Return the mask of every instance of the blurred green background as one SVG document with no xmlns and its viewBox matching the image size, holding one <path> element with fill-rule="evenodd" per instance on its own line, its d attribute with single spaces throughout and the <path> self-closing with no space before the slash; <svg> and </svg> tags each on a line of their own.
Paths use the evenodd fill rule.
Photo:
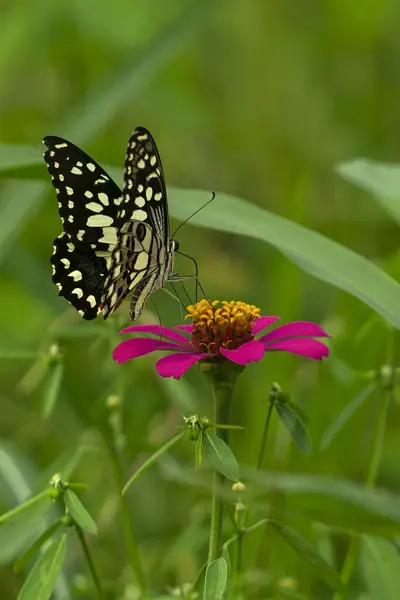
<svg viewBox="0 0 400 600">
<path fill-rule="evenodd" d="M 75 142 L 102 164 L 122 167 L 127 139 L 136 125 L 147 126 L 157 141 L 169 186 L 204 189 L 204 203 L 214 191 L 230 193 L 326 235 L 387 269 L 397 278 L 399 228 L 368 195 L 337 177 L 335 164 L 361 156 L 395 163 L 399 156 L 400 99 L 399 40 L 400 4 L 391 0 L 268 0 L 223 1 L 133 0 L 52 2 L 48 0 L 4 2 L 0 5 L 0 143 L 36 146 L 41 157 L 40 138 L 56 134 Z M 123 396 L 124 465 L 128 476 L 147 454 L 174 434 L 182 413 L 212 414 L 209 388 L 195 368 L 181 382 L 159 381 L 150 356 L 121 367 L 112 362 L 111 351 L 118 341 L 116 332 L 128 322 L 128 303 L 106 322 L 84 323 L 53 287 L 49 261 L 53 239 L 61 230 L 56 201 L 44 164 L 34 176 L 19 170 L 0 181 L 1 360 L 0 365 L 0 508 L 5 511 L 29 496 L 43 473 L 51 477 L 55 460 L 85 449 L 73 478 L 90 484 L 83 498 L 99 525 L 100 536 L 89 540 L 103 580 L 119 584 L 115 598 L 130 598 L 115 485 L 101 432 L 108 427 L 107 396 L 112 393 Z M 282 321 L 311 320 L 323 324 L 332 336 L 333 359 L 318 365 L 281 353 L 248 368 L 239 382 L 231 419 L 247 429 L 232 436 L 233 450 L 242 464 L 254 465 L 266 416 L 268 385 L 277 380 L 307 412 L 315 448 L 311 457 L 303 457 L 274 419 L 264 467 L 296 473 L 320 473 L 364 482 L 376 414 L 375 398 L 365 404 L 324 453 L 318 450 L 319 439 L 330 422 L 364 385 L 352 371 L 369 371 L 383 365 L 389 334 L 383 322 L 362 302 L 308 275 L 264 242 L 187 225 L 178 233 L 181 249 L 197 258 L 202 282 L 210 298 L 243 300 L 261 307 L 261 314 L 280 314 Z M 152 468 L 130 491 L 129 504 L 142 556 L 155 594 L 194 578 L 206 555 L 210 491 L 175 480 L 167 463 Z M 275 535 L 261 531 L 246 541 L 247 598 L 296 597 L 274 584 L 290 576 L 304 598 L 331 598 L 331 593 Z M 261 496 L 264 505 L 315 543 L 329 543 L 335 566 L 340 569 L 348 538 L 336 532 L 328 537 L 313 521 L 351 529 L 361 515 L 353 508 L 319 498 L 275 493 Z M 392 405 L 378 484 L 396 493 L 399 487 L 399 408 Z M 47 374 L 37 351 L 46 353 L 54 342 L 63 350 L 65 370 L 53 412 L 43 419 Z M 71 540 L 65 572 L 71 592 L 58 591 L 58 598 L 75 597 L 80 575 L 87 572 L 78 543 Z M 163 322 L 172 325 L 182 321 L 178 304 L 161 291 L 154 299 Z M 8 561 L 0 570 L 1 598 L 15 598 L 24 576 L 13 574 Z M 187 440 L 171 453 L 178 464 L 193 468 L 193 448 Z M 354 599 L 362 596 L 361 574 L 354 584 Z M 149 303 L 142 322 L 158 319 Z M 187 272 L 191 265 L 178 258 L 178 271 Z M 387 531 L 398 535 L 398 524 Z"/>
</svg>

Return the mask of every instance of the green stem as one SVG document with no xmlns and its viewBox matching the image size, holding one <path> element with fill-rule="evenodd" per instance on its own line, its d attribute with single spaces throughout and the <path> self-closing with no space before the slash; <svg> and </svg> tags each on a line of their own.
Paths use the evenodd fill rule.
<svg viewBox="0 0 400 600">
<path fill-rule="evenodd" d="M 136 575 L 138 584 L 144 597 L 146 588 L 146 580 L 132 526 L 128 502 L 126 496 L 122 495 L 122 490 L 124 482 L 124 472 L 119 453 L 114 445 L 108 445 L 108 449 L 113 471 L 119 502 L 124 539 L 129 562 L 133 571 Z"/>
<path fill-rule="evenodd" d="M 390 385 L 381 388 L 381 392 L 380 401 L 374 436 L 372 443 L 371 457 L 366 478 L 366 488 L 373 488 L 375 485 L 383 452 L 388 410 L 389 403 L 393 393 Z M 346 556 L 341 571 L 341 576 L 345 589 L 343 593 L 338 592 L 334 594 L 333 600 L 344 600 L 347 588 L 357 563 L 360 545 L 360 538 L 354 533 L 350 540 Z M 388 363 L 390 369 L 392 367 L 394 352 L 394 339 L 393 332 L 390 331 L 388 345 Z"/>
<path fill-rule="evenodd" d="M 269 406 L 267 416 L 265 423 L 260 450 L 257 463 L 257 470 L 261 469 L 266 444 L 271 418 L 274 406 L 274 397 L 270 395 L 270 399 Z"/>
<path fill-rule="evenodd" d="M 76 524 L 76 531 L 82 547 L 88 566 L 90 572 L 99 598 L 103 598 L 103 592 L 100 581 L 95 568 L 94 563 L 91 556 L 90 551 L 83 533 L 82 529 Z"/>
<path fill-rule="evenodd" d="M 224 481 L 224 477 L 214 469 L 213 477 L 212 500 L 211 519 L 209 545 L 208 560 L 209 563 L 218 558 L 220 554 L 223 517 L 223 500 L 219 492 L 219 490 Z M 215 377 L 213 381 L 214 413 L 214 417 L 215 423 L 222 424 L 229 424 L 230 418 L 230 409 L 234 386 L 234 382 L 227 382 L 219 380 Z M 217 429 L 216 433 L 225 443 L 229 444 L 229 429 Z"/>
</svg>

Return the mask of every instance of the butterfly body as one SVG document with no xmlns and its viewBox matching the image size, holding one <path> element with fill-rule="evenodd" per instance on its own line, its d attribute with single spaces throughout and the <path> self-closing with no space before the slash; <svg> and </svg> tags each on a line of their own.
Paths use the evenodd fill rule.
<svg viewBox="0 0 400 600">
<path fill-rule="evenodd" d="M 149 296 L 155 291 L 163 287 L 173 275 L 174 252 L 179 248 L 177 242 L 170 240 L 167 198 L 161 160 L 152 136 L 146 129 L 139 127 L 133 133 L 129 141 L 125 160 L 124 183 L 122 191 L 103 169 L 77 146 L 61 138 L 49 136 L 43 140 L 47 148 L 44 155 L 59 202 L 59 212 L 64 231 L 54 240 L 54 250 L 51 260 L 53 271 L 53 280 L 62 295 L 76 308 L 83 318 L 91 320 L 101 313 L 104 318 L 117 309 L 128 294 L 133 292 L 130 312 L 132 319 L 138 318 Z"/>
</svg>

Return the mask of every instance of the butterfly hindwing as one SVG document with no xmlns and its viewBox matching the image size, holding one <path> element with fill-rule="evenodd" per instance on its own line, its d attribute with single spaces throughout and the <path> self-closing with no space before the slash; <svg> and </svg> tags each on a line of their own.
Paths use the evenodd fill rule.
<svg viewBox="0 0 400 600">
<path fill-rule="evenodd" d="M 51 260 L 53 271 L 52 279 L 59 291 L 59 295 L 64 296 L 80 314 L 84 318 L 88 320 L 94 319 L 98 313 L 104 291 L 104 283 L 107 269 L 105 259 L 97 256 L 91 249 L 87 250 L 76 247 L 67 233 L 63 232 L 59 237 L 54 240 L 54 250 Z"/>
</svg>

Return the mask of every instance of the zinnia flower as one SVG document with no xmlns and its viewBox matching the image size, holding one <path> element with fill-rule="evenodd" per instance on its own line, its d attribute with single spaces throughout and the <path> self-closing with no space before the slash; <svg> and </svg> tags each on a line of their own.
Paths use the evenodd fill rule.
<svg viewBox="0 0 400 600">
<path fill-rule="evenodd" d="M 261 360 L 266 352 L 277 351 L 284 351 L 318 360 L 329 355 L 329 348 L 314 337 L 330 337 L 318 324 L 305 321 L 293 322 L 279 327 L 261 336 L 258 335 L 278 320 L 278 316 L 260 316 L 260 309 L 243 302 L 215 301 L 211 303 L 204 299 L 194 305 L 187 307 L 188 314 L 184 317 L 192 319 L 193 325 L 179 325 L 172 329 L 155 325 L 133 325 L 124 329 L 119 333 L 147 333 L 156 337 L 134 337 L 122 342 L 114 349 L 113 357 L 119 364 L 155 351 L 169 351 L 168 355 L 158 360 L 156 364 L 157 371 L 160 376 L 178 379 L 193 365 L 200 360 L 215 363 L 228 360 L 240 365 L 244 365 Z"/>
</svg>

